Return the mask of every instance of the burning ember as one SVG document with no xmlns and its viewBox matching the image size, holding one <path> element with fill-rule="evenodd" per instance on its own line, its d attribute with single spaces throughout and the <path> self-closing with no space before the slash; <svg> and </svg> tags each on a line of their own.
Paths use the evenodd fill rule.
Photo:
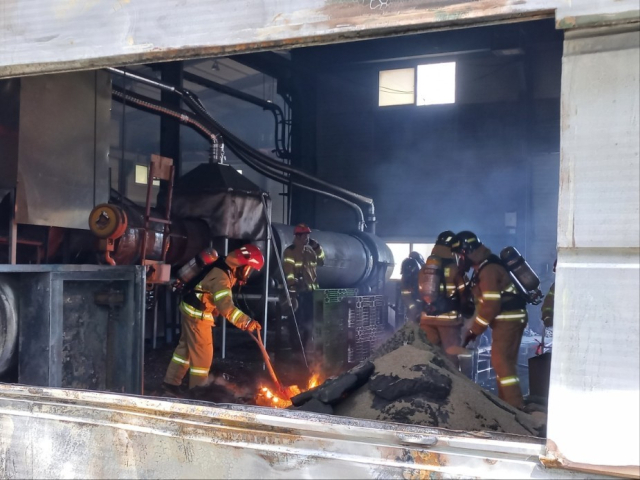
<svg viewBox="0 0 640 480">
<path fill-rule="evenodd" d="M 260 406 L 265 406 L 277 408 L 286 408 L 292 405 L 290 399 L 295 396 L 303 392 L 317 387 L 320 383 L 320 374 L 313 374 L 308 383 L 307 387 L 303 391 L 296 385 L 285 387 L 283 392 L 275 392 L 266 386 L 262 386 L 259 390 L 256 396 L 256 404 Z"/>
</svg>

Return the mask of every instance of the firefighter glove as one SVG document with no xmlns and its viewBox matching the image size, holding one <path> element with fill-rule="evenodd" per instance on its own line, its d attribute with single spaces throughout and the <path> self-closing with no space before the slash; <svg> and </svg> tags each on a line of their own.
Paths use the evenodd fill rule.
<svg viewBox="0 0 640 480">
<path fill-rule="evenodd" d="M 257 321 L 253 320 L 249 320 L 244 326 L 244 330 L 249 331 L 247 332 L 252 332 L 256 330 L 261 330 L 261 326 Z"/>
<path fill-rule="evenodd" d="M 470 329 L 464 334 L 463 339 L 462 346 L 465 347 L 471 342 L 475 340 L 477 338 L 477 334 L 476 334 L 471 330 Z"/>
</svg>

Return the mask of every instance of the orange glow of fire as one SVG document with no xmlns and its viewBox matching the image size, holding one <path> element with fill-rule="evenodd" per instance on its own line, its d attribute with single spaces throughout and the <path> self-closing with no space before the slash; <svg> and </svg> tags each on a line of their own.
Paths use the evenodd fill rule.
<svg viewBox="0 0 640 480">
<path fill-rule="evenodd" d="M 313 374 L 309 380 L 307 387 L 303 391 L 296 385 L 284 387 L 284 392 L 276 393 L 266 386 L 261 386 L 256 397 L 256 404 L 262 406 L 267 406 L 277 408 L 286 408 L 292 405 L 291 398 L 303 392 L 317 387 L 321 382 L 321 378 L 320 374 Z"/>
</svg>

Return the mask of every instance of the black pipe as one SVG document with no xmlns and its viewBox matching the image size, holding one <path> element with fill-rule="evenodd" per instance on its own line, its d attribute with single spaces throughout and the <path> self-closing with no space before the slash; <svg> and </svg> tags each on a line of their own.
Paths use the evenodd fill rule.
<svg viewBox="0 0 640 480">
<path fill-rule="evenodd" d="M 190 113 L 182 110 L 177 110 L 164 105 L 160 102 L 136 93 L 125 91 L 114 84 L 113 89 L 113 98 L 118 101 L 123 101 L 131 106 L 155 113 L 171 116 L 178 119 L 183 123 L 193 128 L 208 140 L 212 142 L 217 142 L 217 136 L 211 129 L 207 127 Z M 327 197 L 348 205 L 355 211 L 358 223 L 358 230 L 363 230 L 365 223 L 364 214 L 358 205 L 332 193 L 317 189 L 282 176 L 269 167 L 258 163 L 253 159 L 245 155 L 245 151 L 235 145 L 228 144 L 231 151 L 242 161 L 259 173 L 273 180 L 283 184 L 291 184 L 298 187 Z"/>
<path fill-rule="evenodd" d="M 235 89 L 227 86 L 185 71 L 183 75 L 184 80 L 194 83 L 255 105 L 269 111 L 273 114 L 275 123 L 275 133 L 276 153 L 278 157 L 289 159 L 291 155 L 286 146 L 286 123 L 284 113 L 280 106 L 271 102 Z"/>
<path fill-rule="evenodd" d="M 196 95 L 186 89 L 178 89 L 172 86 L 163 84 L 155 80 L 113 68 L 107 68 L 110 72 L 136 80 L 158 88 L 166 89 L 180 95 L 183 101 L 197 114 L 199 114 L 207 120 L 212 127 L 223 135 L 226 143 L 233 142 L 243 145 L 248 149 L 247 152 L 257 161 L 271 167 L 282 171 L 316 183 L 323 187 L 359 202 L 365 203 L 368 207 L 367 226 L 367 230 L 373 234 L 375 231 L 375 207 L 372 199 L 337 186 L 277 161 L 257 151 L 243 142 L 228 131 L 213 119 Z"/>
</svg>

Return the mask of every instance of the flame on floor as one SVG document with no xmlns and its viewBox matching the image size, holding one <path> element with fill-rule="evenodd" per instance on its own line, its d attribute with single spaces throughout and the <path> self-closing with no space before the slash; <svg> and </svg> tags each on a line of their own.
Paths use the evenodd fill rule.
<svg viewBox="0 0 640 480">
<path fill-rule="evenodd" d="M 256 396 L 256 404 L 262 406 L 267 406 L 277 408 L 286 408 L 292 405 L 291 398 L 303 392 L 316 387 L 320 384 L 320 374 L 313 374 L 309 380 L 307 386 L 302 391 L 298 385 L 294 385 L 285 387 L 283 392 L 277 392 L 266 386 L 261 386 Z"/>
</svg>

